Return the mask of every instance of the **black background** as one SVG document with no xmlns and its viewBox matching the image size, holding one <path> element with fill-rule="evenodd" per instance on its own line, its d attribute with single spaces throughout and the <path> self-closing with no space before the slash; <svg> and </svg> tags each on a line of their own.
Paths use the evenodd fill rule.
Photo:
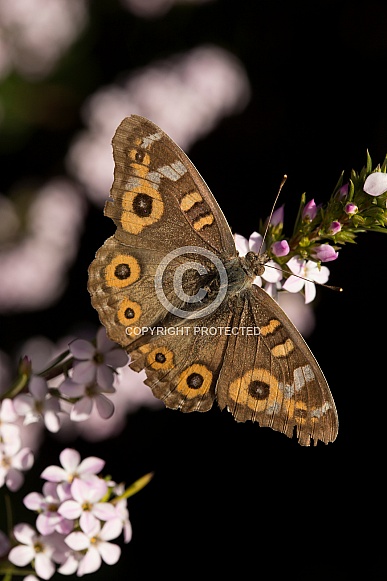
<svg viewBox="0 0 387 581">
<path fill-rule="evenodd" d="M 358 236 L 358 244 L 344 247 L 336 263 L 330 263 L 331 283 L 344 287 L 342 294 L 320 289 L 316 303 L 317 327 L 308 342 L 328 380 L 338 408 L 340 427 L 337 442 L 308 449 L 272 430 L 235 423 L 230 415 L 215 408 L 206 414 L 183 414 L 169 410 L 151 411 L 145 409 L 129 417 L 122 436 L 95 445 L 80 440 L 73 443 L 83 454 L 103 456 L 114 479 L 129 483 L 150 470 L 156 474 L 148 487 L 128 501 L 134 535 L 115 568 L 104 567 L 94 578 L 139 579 L 161 576 L 176 578 L 207 574 L 257 578 L 350 579 L 355 572 L 363 579 L 385 579 L 382 539 L 384 525 L 385 485 L 383 480 L 385 404 L 385 254 L 387 241 L 381 233 Z M 387 151 L 386 67 L 387 47 L 387 3 L 379 1 L 219 1 L 197 6 L 177 5 L 158 19 L 140 19 L 123 10 L 117 1 L 99 0 L 90 4 L 91 23 L 54 80 L 69 85 L 75 97 L 52 114 L 67 120 L 60 125 L 36 122 L 27 139 L 7 150 L 2 136 L 1 184 L 5 194 L 17 180 L 48 177 L 61 169 L 70 140 L 82 126 L 81 105 L 90 93 L 133 68 L 207 42 L 226 48 L 240 59 L 246 69 L 252 88 L 251 101 L 241 113 L 224 119 L 209 135 L 194 144 L 188 153 L 211 188 L 233 230 L 248 237 L 269 211 L 284 172 L 289 177 L 281 198 L 286 208 L 285 223 L 290 229 L 303 190 L 318 202 L 327 201 L 341 172 L 364 166 L 368 148 L 375 163 L 382 162 Z M 68 287 L 59 301 L 48 310 L 1 317 L 1 348 L 11 353 L 30 335 L 41 333 L 55 340 L 83 323 L 97 325 L 97 313 L 91 308 L 86 288 L 88 263 L 114 227 L 100 209 L 90 205 L 81 248 L 68 276 Z M 35 468 L 37 475 L 49 460 L 55 462 L 62 445 L 48 435 Z M 81 75 L 90 58 L 94 66 L 88 76 Z"/>
</svg>

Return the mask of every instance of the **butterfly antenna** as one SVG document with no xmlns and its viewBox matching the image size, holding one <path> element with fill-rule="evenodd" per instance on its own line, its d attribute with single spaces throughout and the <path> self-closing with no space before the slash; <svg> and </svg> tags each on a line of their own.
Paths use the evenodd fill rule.
<svg viewBox="0 0 387 581">
<path fill-rule="evenodd" d="M 272 216 L 274 212 L 279 196 L 284 185 L 287 179 L 287 175 L 285 174 L 281 182 L 276 196 L 273 205 L 272 209 L 270 213 L 262 240 L 258 254 L 260 255 L 261 254 L 261 250 L 268 232 L 269 227 L 271 222 Z"/>
</svg>

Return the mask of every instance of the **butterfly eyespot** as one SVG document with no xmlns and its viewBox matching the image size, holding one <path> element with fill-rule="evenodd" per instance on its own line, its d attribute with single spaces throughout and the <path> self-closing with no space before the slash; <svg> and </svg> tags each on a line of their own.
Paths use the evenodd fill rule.
<svg viewBox="0 0 387 581">
<path fill-rule="evenodd" d="M 131 271 L 129 265 L 124 263 L 121 263 L 116 266 L 114 273 L 115 277 L 121 280 L 124 280 L 130 277 L 131 273 Z"/>
<path fill-rule="evenodd" d="M 152 214 L 153 198 L 147 194 L 141 194 L 137 194 L 133 200 L 133 210 L 135 214 L 140 217 L 147 217 Z"/>
<path fill-rule="evenodd" d="M 140 163 L 144 160 L 145 154 L 145 152 L 141 151 L 136 151 L 135 156 L 135 160 Z"/>
<path fill-rule="evenodd" d="M 213 374 L 205 365 L 196 363 L 189 366 L 180 376 L 178 384 L 178 388 L 179 392 L 189 399 L 207 393 L 211 387 L 213 378 Z"/>
<path fill-rule="evenodd" d="M 140 277 L 141 271 L 138 261 L 133 256 L 120 254 L 119 256 L 115 257 L 105 269 L 105 279 L 108 286 L 119 288 L 122 288 L 130 285 L 137 281 Z"/>
<path fill-rule="evenodd" d="M 152 185 L 144 179 L 140 178 L 130 178 L 127 183 L 127 188 L 132 188 L 124 193 L 122 203 L 123 211 L 121 217 L 121 224 L 123 229 L 128 232 L 134 234 L 139 234 L 145 227 L 158 221 L 164 213 L 164 204 L 160 194 L 157 190 L 157 184 Z"/>
<path fill-rule="evenodd" d="M 197 373 L 192 373 L 187 379 L 186 381 L 188 386 L 189 387 L 193 389 L 199 389 L 202 385 L 204 380 L 203 376 Z"/>
<path fill-rule="evenodd" d="M 150 367 L 155 370 L 164 369 L 172 369 L 174 366 L 174 359 L 173 352 L 166 347 L 161 346 L 154 349 L 148 353 L 147 358 L 147 362 Z"/>
<path fill-rule="evenodd" d="M 253 381 L 249 384 L 248 389 L 248 393 L 254 398 L 260 400 L 264 400 L 268 398 L 270 391 L 270 386 L 265 383 L 261 381 Z"/>
<path fill-rule="evenodd" d="M 142 310 L 139 304 L 132 301 L 128 299 L 122 299 L 121 303 L 117 313 L 118 319 L 121 323 L 125 325 L 137 323 L 141 316 Z"/>
</svg>

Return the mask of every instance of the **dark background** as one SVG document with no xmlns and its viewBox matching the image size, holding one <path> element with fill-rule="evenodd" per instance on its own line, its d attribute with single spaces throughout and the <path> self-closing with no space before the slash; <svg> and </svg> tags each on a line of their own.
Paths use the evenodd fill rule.
<svg viewBox="0 0 387 581">
<path fill-rule="evenodd" d="M 95 454 L 107 459 L 107 469 L 115 479 L 129 483 L 150 470 L 156 474 L 148 487 L 128 501 L 134 536 L 116 567 L 104 566 L 94 578 L 139 579 L 161 576 L 172 578 L 208 575 L 282 579 L 350 579 L 356 571 L 361 579 L 385 579 L 382 540 L 385 482 L 381 471 L 384 457 L 385 367 L 385 256 L 387 240 L 382 234 L 359 234 L 357 245 L 345 246 L 337 262 L 329 264 L 332 283 L 345 288 L 342 294 L 320 289 L 316 303 L 316 328 L 308 342 L 330 384 L 339 412 L 340 428 L 336 443 L 306 449 L 279 433 L 250 424 L 236 424 L 230 415 L 215 408 L 204 415 L 144 409 L 130 416 L 122 436 L 94 444 L 80 440 L 73 443 L 83 455 Z M 89 95 L 126 71 L 210 41 L 237 55 L 247 72 L 253 94 L 244 111 L 223 119 L 210 134 L 193 144 L 188 153 L 217 198 L 233 230 L 248 237 L 269 212 L 284 172 L 289 176 L 282 197 L 289 229 L 303 191 L 319 202 L 327 201 L 341 172 L 362 169 L 368 148 L 375 164 L 384 160 L 387 148 L 386 68 L 387 46 L 387 4 L 383 1 L 216 1 L 201 5 L 177 4 L 158 17 L 143 19 L 128 12 L 115 0 L 94 0 L 90 5 L 90 23 L 49 79 L 32 82 L 20 81 L 18 100 L 30 108 L 33 94 L 36 114 L 16 136 L 6 112 L 1 137 L 1 191 L 7 195 L 18 181 L 44 179 L 66 170 L 63 161 L 72 137 L 82 126 L 81 106 Z M 12 355 L 29 335 L 43 334 L 54 341 L 81 324 L 98 324 L 86 288 L 88 264 L 114 227 L 98 207 L 90 204 L 78 257 L 69 270 L 67 287 L 61 298 L 45 311 L 4 314 L 1 319 L 0 348 Z M 39 115 L 40 97 L 51 82 L 69 91 L 72 99 L 59 101 L 45 116 Z M 34 469 L 38 475 L 49 460 L 56 463 L 62 444 L 48 435 Z"/>
</svg>

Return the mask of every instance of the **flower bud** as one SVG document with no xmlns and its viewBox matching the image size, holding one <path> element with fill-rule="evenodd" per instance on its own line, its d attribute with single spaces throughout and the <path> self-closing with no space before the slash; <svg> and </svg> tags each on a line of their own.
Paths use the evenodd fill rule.
<svg viewBox="0 0 387 581">
<path fill-rule="evenodd" d="M 338 256 L 338 252 L 335 251 L 333 247 L 328 244 L 321 244 L 319 245 L 315 245 L 312 249 L 311 255 L 313 258 L 322 262 L 327 262 L 335 260 Z"/>
<path fill-rule="evenodd" d="M 302 214 L 302 218 L 307 221 L 312 221 L 316 216 L 319 208 L 315 203 L 314 199 L 312 199 L 304 206 Z"/>
<path fill-rule="evenodd" d="M 358 208 L 354 203 L 350 202 L 348 203 L 347 203 L 344 209 L 345 213 L 348 215 L 352 215 L 357 213 L 358 212 Z"/>
<path fill-rule="evenodd" d="M 333 221 L 330 225 L 328 230 L 329 234 L 334 235 L 341 231 L 342 227 L 341 223 L 338 221 Z"/>
<path fill-rule="evenodd" d="M 271 249 L 272 253 L 276 256 L 278 257 L 285 256 L 289 253 L 290 250 L 288 242 L 286 240 L 282 240 L 276 242 L 272 244 Z"/>
</svg>

